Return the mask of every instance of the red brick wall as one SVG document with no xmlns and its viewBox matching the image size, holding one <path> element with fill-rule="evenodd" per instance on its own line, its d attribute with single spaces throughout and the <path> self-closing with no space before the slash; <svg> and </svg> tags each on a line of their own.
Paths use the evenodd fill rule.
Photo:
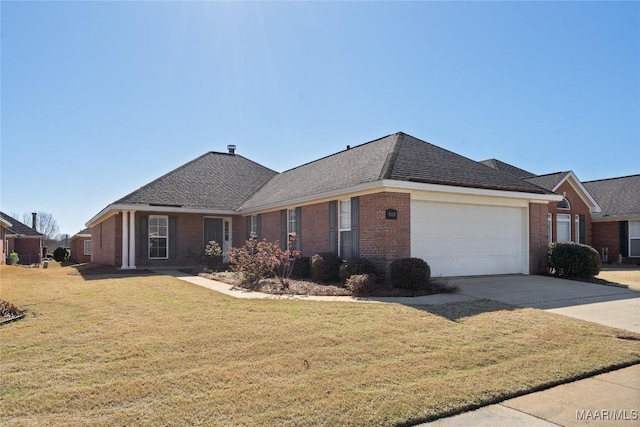
<svg viewBox="0 0 640 427">
<path fill-rule="evenodd" d="M 95 264 L 121 266 L 121 249 L 122 217 L 120 213 L 105 220 L 91 228 L 92 240 L 92 251 L 91 262 Z"/>
<path fill-rule="evenodd" d="M 410 195 L 405 193 L 393 193 L 389 192 L 360 196 L 359 200 L 360 218 L 359 230 L 360 236 L 360 256 L 383 261 L 387 265 L 394 260 L 410 256 L 410 204 Z M 390 208 L 398 210 L 398 218 L 394 220 L 385 220 L 385 211 Z"/>
<path fill-rule="evenodd" d="M 540 203 L 533 203 L 529 205 L 529 274 L 539 274 L 544 273 L 546 269 L 546 265 L 548 238 L 547 217 L 549 205 Z"/>
<path fill-rule="evenodd" d="M 42 256 L 42 244 L 40 238 L 23 238 L 18 237 L 11 239 L 13 242 L 13 251 L 17 252 L 20 260 L 19 264 L 29 264 L 40 263 Z"/>
<path fill-rule="evenodd" d="M 596 222 L 592 223 L 593 241 L 593 247 L 601 254 L 604 247 L 608 248 L 608 262 L 617 262 L 620 252 L 620 226 L 618 221 L 614 221 L 612 222 Z"/>
<path fill-rule="evenodd" d="M 70 258 L 71 261 L 77 263 L 87 263 L 91 262 L 91 255 L 84 255 L 84 242 L 92 239 L 89 237 L 77 237 L 71 239 L 70 244 L 71 255 Z"/>
<path fill-rule="evenodd" d="M 315 254 L 328 251 L 329 247 L 329 202 L 326 202 L 302 207 L 301 217 L 302 215 L 302 234 L 301 238 L 302 244 L 302 252 L 304 256 L 311 256 Z"/>
<path fill-rule="evenodd" d="M 274 211 L 272 212 L 268 212 L 261 215 L 261 239 L 265 239 L 270 242 L 280 241 L 280 211 Z M 303 219 L 303 226 L 304 224 L 304 217 Z"/>
<path fill-rule="evenodd" d="M 557 224 L 556 219 L 557 214 L 571 214 L 571 237 L 572 241 L 577 242 L 579 241 L 579 230 L 576 230 L 575 215 L 584 215 L 586 224 L 585 227 L 585 244 L 592 246 L 591 214 L 589 208 L 582 199 L 574 188 L 570 185 L 568 181 L 565 181 L 556 191 L 555 193 L 561 195 L 566 192 L 565 198 L 567 199 L 570 205 L 570 210 L 557 209 L 557 202 L 551 202 L 548 207 L 549 212 L 553 214 L 553 219 L 552 223 L 553 231 L 553 241 L 557 241 L 557 233 L 556 228 Z"/>
</svg>

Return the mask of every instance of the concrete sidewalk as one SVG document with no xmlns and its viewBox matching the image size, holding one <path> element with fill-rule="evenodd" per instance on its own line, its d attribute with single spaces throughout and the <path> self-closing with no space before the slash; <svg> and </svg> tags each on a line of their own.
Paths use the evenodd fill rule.
<svg viewBox="0 0 640 427">
<path fill-rule="evenodd" d="M 547 390 L 529 394 L 484 407 L 477 410 L 423 424 L 420 426 L 448 427 L 487 426 L 485 427 L 541 426 L 640 426 L 640 364 L 581 380 L 557 386 Z"/>
</svg>

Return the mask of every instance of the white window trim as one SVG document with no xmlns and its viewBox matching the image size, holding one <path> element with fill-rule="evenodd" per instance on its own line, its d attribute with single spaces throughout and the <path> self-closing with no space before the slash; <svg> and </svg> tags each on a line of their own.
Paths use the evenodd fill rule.
<svg viewBox="0 0 640 427">
<path fill-rule="evenodd" d="M 565 197 L 564 196 L 562 202 L 566 202 L 567 206 L 566 208 L 564 207 L 559 207 L 557 203 L 556 205 L 556 208 L 559 210 L 564 210 L 566 211 L 571 209 L 571 205 L 567 198 Z"/>
<path fill-rule="evenodd" d="M 342 246 L 341 244 L 342 240 L 341 236 L 343 232 L 352 232 L 351 221 L 351 199 L 345 199 L 339 201 L 338 206 L 338 254 L 340 257 L 344 257 L 341 250 Z M 342 212 L 342 203 L 348 203 L 349 207 L 348 216 L 349 214 L 348 227 L 344 226 L 342 220 L 341 221 L 342 216 L 341 212 Z"/>
<path fill-rule="evenodd" d="M 567 223 L 569 226 L 569 233 L 568 240 L 566 240 L 566 242 L 571 242 L 572 240 L 571 225 L 571 215 L 569 214 L 557 214 L 556 217 L 556 241 L 561 242 L 559 239 L 559 232 L 558 234 L 559 227 L 559 223 Z M 561 241 L 565 242 L 565 240 Z"/>
<path fill-rule="evenodd" d="M 631 248 L 631 244 L 632 240 L 640 240 L 640 234 L 637 236 L 632 236 L 631 230 L 632 228 L 632 223 L 638 223 L 638 227 L 640 231 L 640 221 L 636 220 L 634 221 L 629 221 L 628 224 L 629 229 L 628 232 L 628 256 L 633 258 L 637 258 L 640 257 L 640 254 L 632 254 Z"/>
<path fill-rule="evenodd" d="M 148 220 L 147 233 L 148 243 L 147 241 L 148 251 L 148 259 L 169 259 L 169 249 L 170 245 L 169 238 L 169 217 L 166 215 L 150 215 Z M 151 254 L 152 247 L 151 246 L 151 238 L 166 238 L 166 256 L 162 257 L 152 257 Z M 150 232 L 151 222 L 151 218 L 162 218 L 166 219 L 166 236 L 160 236 L 160 235 L 152 237 Z"/>
<path fill-rule="evenodd" d="M 250 218 L 250 231 L 249 229 L 250 234 L 253 233 L 255 233 L 257 238 L 257 228 L 258 223 L 257 219 L 257 215 L 251 215 Z"/>
<path fill-rule="evenodd" d="M 297 220 L 296 209 L 288 209 L 287 212 L 287 238 L 289 239 L 292 235 L 296 235 Z"/>
<path fill-rule="evenodd" d="M 90 240 L 85 240 L 83 244 L 84 248 L 83 249 L 83 253 L 85 256 L 89 256 L 91 255 L 92 247 L 92 241 Z M 88 246 L 88 251 L 87 249 Z"/>
<path fill-rule="evenodd" d="M 547 223 L 548 239 L 548 243 L 552 243 L 554 239 L 553 238 L 553 215 L 550 213 L 548 213 L 547 218 Z"/>
</svg>

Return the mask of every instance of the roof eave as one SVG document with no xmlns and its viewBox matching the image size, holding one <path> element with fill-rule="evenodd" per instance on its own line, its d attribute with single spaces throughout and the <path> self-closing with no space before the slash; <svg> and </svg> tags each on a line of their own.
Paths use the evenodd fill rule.
<svg viewBox="0 0 640 427">
<path fill-rule="evenodd" d="M 556 191 L 563 183 L 571 178 L 574 185 L 578 187 L 579 193 L 582 193 L 581 197 L 585 203 L 589 206 L 590 212 L 593 214 L 602 212 L 602 209 L 573 172 L 574 171 L 569 171 L 561 181 L 554 187 L 552 191 Z"/>
<path fill-rule="evenodd" d="M 114 215 L 115 215 L 122 211 L 151 212 L 176 213 L 192 213 L 212 215 L 228 216 L 237 215 L 236 211 L 232 209 L 219 209 L 197 208 L 189 208 L 170 206 L 142 205 L 132 204 L 111 204 L 105 208 L 86 223 L 85 226 L 90 228 Z"/>
</svg>

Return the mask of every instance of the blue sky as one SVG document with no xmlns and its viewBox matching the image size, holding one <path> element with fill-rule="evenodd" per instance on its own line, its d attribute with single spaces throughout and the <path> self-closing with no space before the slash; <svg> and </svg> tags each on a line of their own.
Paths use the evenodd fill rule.
<svg viewBox="0 0 640 427">
<path fill-rule="evenodd" d="M 1 7 L 1 210 L 7 213 L 45 211 L 54 214 L 62 233 L 75 234 L 102 208 L 150 181 L 208 151 L 226 151 L 227 144 L 236 144 L 238 153 L 279 172 L 399 130 L 475 160 L 497 158 L 538 174 L 572 169 L 582 181 L 640 173 L 640 2 L 237 2 L 2 2 Z"/>
</svg>

